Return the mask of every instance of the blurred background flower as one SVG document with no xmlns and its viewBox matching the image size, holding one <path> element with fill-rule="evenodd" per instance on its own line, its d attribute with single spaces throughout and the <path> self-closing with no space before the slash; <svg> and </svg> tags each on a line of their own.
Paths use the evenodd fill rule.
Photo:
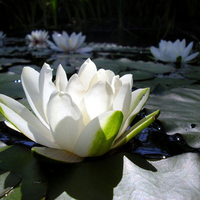
<svg viewBox="0 0 200 200">
<path fill-rule="evenodd" d="M 29 33 L 26 37 L 27 42 L 29 45 L 29 47 L 38 47 L 42 48 L 47 47 L 47 43 L 46 42 L 49 37 L 48 32 L 44 30 L 34 30 L 36 31 L 32 31 L 30 35 Z"/>
<path fill-rule="evenodd" d="M 91 52 L 93 49 L 90 47 L 83 47 L 83 44 L 86 38 L 86 36 L 81 34 L 81 32 L 77 34 L 74 32 L 69 36 L 67 32 L 63 31 L 62 34 L 55 32 L 52 35 L 53 41 L 54 39 L 55 44 L 49 40 L 47 41 L 51 49 L 55 50 L 55 51 L 68 53 L 73 52 L 80 53 L 84 53 Z"/>
<path fill-rule="evenodd" d="M 181 62 L 186 63 L 194 59 L 199 53 L 200 52 L 198 52 L 191 54 L 190 54 L 192 50 L 193 44 L 193 42 L 190 42 L 186 48 L 186 42 L 184 38 L 181 42 L 178 38 L 174 43 L 170 41 L 161 40 L 159 44 L 159 48 L 157 48 L 153 46 L 150 47 L 150 50 L 156 60 L 159 60 L 165 62 L 177 62 L 177 63 Z"/>
<path fill-rule="evenodd" d="M 3 33 L 3 31 L 0 31 L 0 47 L 4 46 L 3 45 L 3 39 L 5 38 L 6 34 Z"/>
</svg>

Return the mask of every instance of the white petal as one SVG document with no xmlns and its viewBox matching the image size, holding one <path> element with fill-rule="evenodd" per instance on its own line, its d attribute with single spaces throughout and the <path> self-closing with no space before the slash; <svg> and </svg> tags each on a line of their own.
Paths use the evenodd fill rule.
<svg viewBox="0 0 200 200">
<path fill-rule="evenodd" d="M 113 100 L 113 91 L 110 85 L 106 82 L 98 82 L 88 91 L 84 97 L 84 100 L 87 112 L 90 117 L 90 119 L 92 119 L 101 114 L 109 110 L 112 104 Z"/>
<path fill-rule="evenodd" d="M 75 49 L 79 46 L 79 40 L 82 34 L 80 32 L 79 34 L 75 35 L 72 41 L 72 48 Z"/>
<path fill-rule="evenodd" d="M 48 64 L 44 63 L 44 64 L 40 72 L 39 79 L 39 85 L 40 99 L 42 103 L 42 107 L 45 118 L 46 123 L 48 123 L 47 116 L 47 105 L 49 101 L 49 99 L 53 91 L 57 89 L 52 81 L 52 70 Z"/>
<path fill-rule="evenodd" d="M 62 66 L 61 63 L 58 67 L 56 75 L 56 79 L 55 84 L 56 82 L 56 88 L 60 91 L 65 91 L 65 90 L 67 86 L 68 81 L 65 71 Z"/>
<path fill-rule="evenodd" d="M 115 98 L 122 85 L 122 81 L 120 80 L 119 76 L 115 76 L 112 81 L 111 84 L 113 91 L 114 95 L 114 99 Z"/>
<path fill-rule="evenodd" d="M 80 135 L 73 150 L 73 153 L 82 157 L 93 156 L 98 156 L 103 154 L 107 152 L 111 147 L 113 142 L 117 135 L 121 125 L 123 118 L 123 114 L 119 111 L 109 111 L 95 118 L 85 127 Z"/>
<path fill-rule="evenodd" d="M 148 98 L 150 93 L 150 89 L 148 88 L 144 88 L 146 89 L 139 89 L 132 92 L 132 98 L 131 100 L 129 114 L 127 118 L 123 120 L 125 121 L 124 122 L 121 127 L 120 132 L 117 137 L 117 138 L 123 134 L 126 130 L 134 118 L 140 111 L 146 102 Z"/>
<path fill-rule="evenodd" d="M 190 55 L 185 59 L 184 58 L 183 62 L 187 62 L 193 60 L 199 53 L 200 52 L 196 52 Z"/>
<path fill-rule="evenodd" d="M 185 48 L 181 54 L 183 60 L 185 60 L 187 56 L 188 56 L 191 51 L 193 46 L 193 42 L 190 42 L 188 46 Z"/>
<path fill-rule="evenodd" d="M 126 84 L 127 82 L 130 86 L 131 89 L 133 85 L 133 81 L 132 74 L 125 74 L 127 75 L 123 75 L 120 79 L 122 81 L 122 85 Z"/>
<path fill-rule="evenodd" d="M 55 50 L 53 51 L 63 52 L 64 50 L 57 46 L 52 42 L 48 40 L 45 42 L 47 42 L 51 49 Z"/>
<path fill-rule="evenodd" d="M 66 92 L 69 93 L 75 103 L 78 105 L 82 99 L 85 94 L 87 90 L 87 88 L 85 88 L 78 75 L 76 74 L 74 74 L 69 80 L 69 81 L 66 88 Z"/>
<path fill-rule="evenodd" d="M 186 44 L 186 40 L 184 39 L 183 39 L 180 44 L 180 51 L 182 52 L 185 48 Z"/>
<path fill-rule="evenodd" d="M 89 84 L 94 75 L 97 73 L 97 69 L 95 64 L 88 58 L 82 65 L 80 68 L 79 73 L 78 71 L 78 76 L 79 76 L 85 88 L 88 88 L 89 86 Z"/>
<path fill-rule="evenodd" d="M 80 53 L 84 54 L 82 53 L 88 53 L 94 50 L 93 49 L 92 47 L 81 47 L 83 48 L 79 48 L 75 50 L 75 52 Z"/>
<path fill-rule="evenodd" d="M 110 70 L 106 70 L 107 74 L 109 78 L 109 83 L 111 84 L 113 80 L 113 79 L 115 76 L 115 73 L 114 72 Z M 119 77 L 119 75 L 116 76 L 117 77 Z"/>
<path fill-rule="evenodd" d="M 54 41 L 57 46 L 60 46 L 60 38 L 62 36 L 58 33 L 56 32 L 52 34 L 52 37 Z"/>
<path fill-rule="evenodd" d="M 93 77 L 90 82 L 89 87 L 90 88 L 99 81 L 102 81 L 110 83 L 109 82 L 109 77 L 106 71 L 107 70 L 101 69 L 97 71 L 97 72 Z"/>
<path fill-rule="evenodd" d="M 81 47 L 84 42 L 86 38 L 86 36 L 81 36 L 79 39 L 79 41 L 76 47 L 77 48 Z M 81 33 L 81 35 L 82 35 L 82 34 Z"/>
<path fill-rule="evenodd" d="M 62 31 L 62 35 L 66 40 L 66 42 L 69 38 L 69 36 L 67 32 L 66 31 Z"/>
<path fill-rule="evenodd" d="M 33 111 L 43 124 L 48 128 L 49 128 L 48 124 L 47 124 L 45 119 L 45 115 L 43 111 L 43 107 L 39 90 L 39 72 L 38 72 L 32 68 L 28 67 L 24 67 L 22 73 L 21 77 L 22 83 L 23 88 L 27 99 L 29 103 L 29 104 Z"/>
<path fill-rule="evenodd" d="M 151 45 L 150 50 L 152 54 L 155 58 L 155 59 L 160 60 L 161 59 L 161 55 L 159 49 L 153 46 L 152 47 Z"/>
<path fill-rule="evenodd" d="M 50 130 L 45 127 L 28 109 L 18 102 L 13 99 L 1 94 L 0 95 L 0 108 L 1 112 L 12 124 L 15 127 L 22 133 L 32 140 L 40 144 L 50 147 L 55 148 L 60 148 L 56 144 L 51 134 Z M 12 128 L 12 125 L 8 127 Z"/>
<path fill-rule="evenodd" d="M 120 89 L 115 99 L 114 98 L 113 106 L 113 110 L 118 110 L 122 111 L 123 115 L 124 115 L 124 119 L 126 119 L 126 118 L 129 113 L 130 104 L 131 100 L 131 96 L 132 94 L 130 86 L 127 82 L 126 84 L 123 85 Z"/>
<path fill-rule="evenodd" d="M 79 135 L 84 127 L 82 114 L 76 105 L 68 94 L 64 93 L 54 92 L 51 96 L 48 106 L 48 117 L 53 136 L 57 144 L 62 148 L 68 151 L 72 152 L 72 150 Z"/>
</svg>

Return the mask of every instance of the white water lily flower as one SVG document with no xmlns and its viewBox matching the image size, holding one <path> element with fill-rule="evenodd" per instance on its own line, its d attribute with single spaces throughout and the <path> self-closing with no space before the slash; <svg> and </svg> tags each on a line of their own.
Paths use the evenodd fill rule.
<svg viewBox="0 0 200 200">
<path fill-rule="evenodd" d="M 68 80 L 65 72 L 60 64 L 58 68 L 55 82 L 52 82 L 52 70 L 49 65 L 45 63 L 41 69 L 40 73 L 30 67 L 24 67 L 22 72 L 21 79 L 23 88 L 30 106 L 34 114 L 17 101 L 0 93 L 0 111 L 8 121 L 5 123 L 10 127 L 22 133 L 32 140 L 47 147 L 36 147 L 32 148 L 38 153 L 59 160 L 66 162 L 76 162 L 81 161 L 83 157 L 91 157 L 103 155 L 109 150 L 125 144 L 134 136 L 147 126 L 153 122 L 159 114 L 158 110 L 137 123 L 127 131 L 131 122 L 141 109 L 147 100 L 149 95 L 149 88 L 142 89 L 138 89 L 132 92 L 132 75 L 128 74 L 120 77 L 109 70 L 101 69 L 97 71 L 96 65 L 89 58 L 83 63 L 77 75 L 76 73 Z"/>
<path fill-rule="evenodd" d="M 68 52 L 85 53 L 90 52 L 94 49 L 90 47 L 82 47 L 84 42 L 86 38 L 86 36 L 82 35 L 82 33 L 77 34 L 74 32 L 69 36 L 67 32 L 63 31 L 62 34 L 55 32 L 52 35 L 53 41 L 54 39 L 55 44 L 49 40 L 47 41 L 51 49 L 52 49 L 59 52 L 63 52 L 70 53 Z"/>
<path fill-rule="evenodd" d="M 0 31 L 0 47 L 4 46 L 3 45 L 3 39 L 5 38 L 6 34 L 3 33 L 3 31 Z"/>
<path fill-rule="evenodd" d="M 47 31 L 43 30 L 34 30 L 36 31 L 32 31 L 30 35 L 29 33 L 26 37 L 27 41 L 28 39 L 29 47 L 35 47 L 33 46 L 40 47 L 47 47 L 46 41 L 48 40 L 49 36 Z"/>
<path fill-rule="evenodd" d="M 196 57 L 199 53 L 198 52 L 191 54 L 190 53 L 192 49 L 193 45 L 193 42 L 190 42 L 188 46 L 186 48 L 186 42 L 184 38 L 181 42 L 178 38 L 173 44 L 171 41 L 169 41 L 161 40 L 159 44 L 159 48 L 152 46 L 150 48 L 151 53 L 152 53 L 156 60 L 158 60 L 166 62 L 184 62 L 186 63 L 190 61 Z"/>
<path fill-rule="evenodd" d="M 4 39 L 6 35 L 6 34 L 3 33 L 3 31 L 0 31 L 0 40 Z"/>
</svg>

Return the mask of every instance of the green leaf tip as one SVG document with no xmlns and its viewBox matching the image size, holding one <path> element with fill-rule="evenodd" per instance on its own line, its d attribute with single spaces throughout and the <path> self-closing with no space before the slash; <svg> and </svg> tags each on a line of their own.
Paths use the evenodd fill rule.
<svg viewBox="0 0 200 200">
<path fill-rule="evenodd" d="M 158 110 L 154 112 L 145 117 L 139 121 L 135 124 L 119 138 L 116 140 L 112 147 L 113 148 L 111 149 L 116 148 L 127 143 L 129 141 L 135 136 L 151 124 L 157 119 L 160 113 L 160 110 Z"/>
</svg>

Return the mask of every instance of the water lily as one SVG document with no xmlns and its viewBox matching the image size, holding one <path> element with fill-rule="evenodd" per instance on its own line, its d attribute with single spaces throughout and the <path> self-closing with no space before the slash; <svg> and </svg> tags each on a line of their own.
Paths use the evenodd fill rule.
<svg viewBox="0 0 200 200">
<path fill-rule="evenodd" d="M 65 71 L 60 64 L 57 70 L 55 82 L 52 82 L 52 70 L 49 65 L 45 63 L 41 69 L 40 73 L 30 67 L 24 67 L 22 72 L 21 79 L 23 88 L 32 111 L 32 112 L 16 100 L 2 94 L 0 94 L 0 111 L 8 121 L 5 122 L 9 127 L 22 133 L 35 142 L 45 146 L 46 147 L 34 147 L 33 151 L 40 155 L 46 156 L 52 159 L 60 160 L 64 162 L 79 162 L 85 157 L 91 157 L 103 155 L 110 150 L 118 147 L 128 142 L 130 139 L 155 120 L 159 114 L 159 110 L 149 115 L 138 122 L 128 129 L 129 125 L 142 108 L 147 100 L 149 95 L 149 88 L 139 89 L 132 92 L 132 75 L 128 74 L 120 77 L 109 70 L 100 69 L 97 71 L 96 65 L 88 58 L 80 68 L 78 74 L 74 74 L 68 81 Z"/>
<path fill-rule="evenodd" d="M 86 38 L 86 36 L 81 34 L 81 32 L 77 34 L 74 32 L 69 36 L 67 32 L 63 31 L 62 34 L 58 33 L 59 32 L 54 32 L 52 35 L 53 41 L 54 39 L 55 44 L 49 40 L 47 41 L 51 49 L 52 49 L 59 52 L 63 52 L 70 53 L 68 52 L 84 53 L 91 52 L 93 49 L 90 47 L 83 47 L 83 44 Z"/>
<path fill-rule="evenodd" d="M 0 40 L 4 39 L 6 35 L 6 34 L 3 33 L 3 31 L 0 31 Z"/>
<path fill-rule="evenodd" d="M 34 30 L 36 31 L 32 31 L 30 35 L 29 33 L 26 37 L 27 41 L 28 39 L 29 47 L 35 47 L 33 46 L 40 47 L 47 47 L 47 46 L 46 42 L 49 37 L 48 32 L 44 30 Z"/>
<path fill-rule="evenodd" d="M 0 47 L 4 46 L 3 45 L 3 39 L 5 38 L 6 34 L 3 33 L 3 31 L 0 31 Z"/>
<path fill-rule="evenodd" d="M 196 57 L 199 53 L 198 52 L 191 54 L 190 53 L 192 49 L 193 45 L 193 42 L 190 42 L 188 46 L 186 48 L 186 42 L 184 38 L 181 42 L 178 38 L 174 43 L 170 41 L 161 40 L 159 44 L 159 48 L 152 46 L 150 48 L 151 53 L 152 53 L 156 60 L 158 60 L 166 62 L 181 62 L 186 63 L 190 61 Z"/>
</svg>

